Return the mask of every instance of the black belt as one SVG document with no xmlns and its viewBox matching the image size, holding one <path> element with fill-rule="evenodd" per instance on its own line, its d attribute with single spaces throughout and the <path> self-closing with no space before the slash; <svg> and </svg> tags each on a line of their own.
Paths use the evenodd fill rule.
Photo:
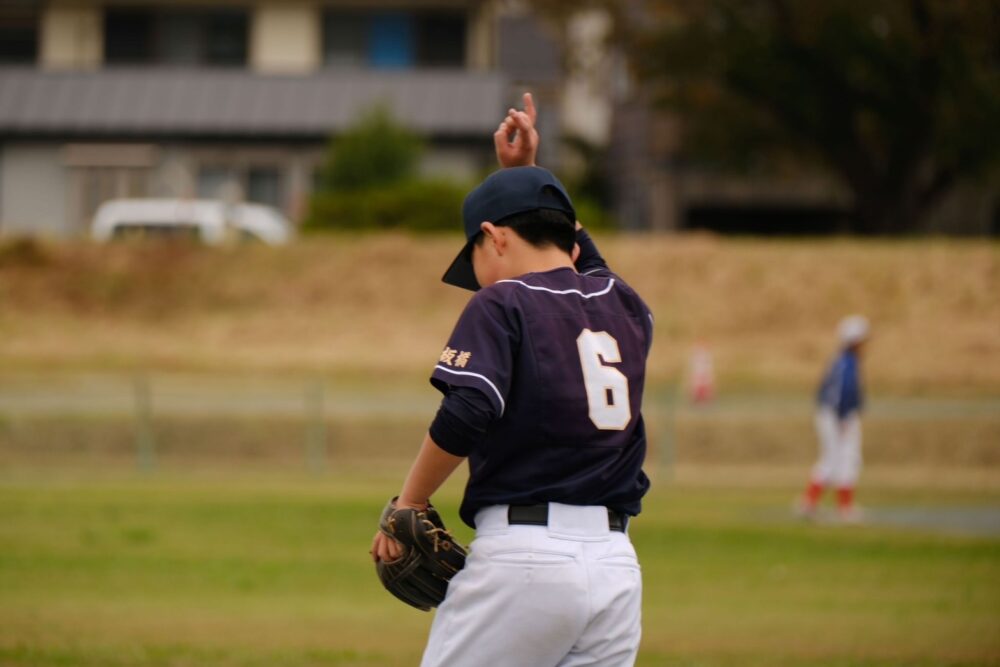
<svg viewBox="0 0 1000 667">
<path fill-rule="evenodd" d="M 548 526 L 548 512 L 549 506 L 545 504 L 537 504 L 535 505 L 510 505 L 508 511 L 508 523 L 516 525 L 527 525 Z M 613 531 L 624 532 L 628 522 L 628 515 L 623 513 L 608 509 L 609 528 Z"/>
</svg>

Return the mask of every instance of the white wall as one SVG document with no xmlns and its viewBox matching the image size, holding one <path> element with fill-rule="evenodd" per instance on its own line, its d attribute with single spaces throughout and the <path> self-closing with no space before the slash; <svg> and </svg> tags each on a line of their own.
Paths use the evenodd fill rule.
<svg viewBox="0 0 1000 667">
<path fill-rule="evenodd" d="M 61 164 L 58 145 L 38 144 L 4 144 L 0 150 L 0 234 L 7 235 L 26 234 L 52 236 L 65 236 L 75 233 L 68 218 L 68 172 Z"/>
<path fill-rule="evenodd" d="M 299 73 L 312 71 L 320 67 L 321 51 L 321 14 L 319 5 L 308 2 L 288 2 L 283 4 L 261 3 L 257 5 L 252 17 L 250 40 L 250 62 L 255 71 L 270 73 Z"/>
<path fill-rule="evenodd" d="M 41 16 L 39 62 L 41 67 L 49 69 L 88 69 L 100 67 L 102 61 L 103 27 L 101 8 L 96 4 L 88 6 L 60 1 L 54 2 L 45 8 Z"/>
</svg>

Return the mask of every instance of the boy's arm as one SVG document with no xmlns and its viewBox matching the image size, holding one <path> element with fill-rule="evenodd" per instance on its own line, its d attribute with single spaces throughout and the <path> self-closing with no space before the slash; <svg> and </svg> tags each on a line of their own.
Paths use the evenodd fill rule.
<svg viewBox="0 0 1000 667">
<path fill-rule="evenodd" d="M 446 452 L 437 445 L 428 433 L 425 437 L 420 450 L 408 474 L 396 504 L 397 508 L 408 508 L 425 509 L 432 495 L 465 459 Z M 378 531 L 374 538 L 371 551 L 374 560 L 392 561 L 402 556 L 402 549 L 399 543 Z"/>
<path fill-rule="evenodd" d="M 425 509 L 433 494 L 465 459 L 447 452 L 438 445 L 428 432 L 425 436 L 420 450 L 407 476 L 397 502 L 397 508 L 408 508 Z"/>
<path fill-rule="evenodd" d="M 610 271 L 609 267 L 597 248 L 593 240 L 578 220 L 576 226 L 576 242 L 580 252 L 575 256 L 574 263 L 576 270 L 582 274 L 589 274 L 596 273 L 600 271 Z"/>
<path fill-rule="evenodd" d="M 537 112 L 531 93 L 523 93 L 524 110 L 510 109 L 494 134 L 494 143 L 499 164 L 504 168 L 535 165 L 539 141 L 539 135 L 535 127 Z M 579 221 L 576 221 L 577 243 L 580 250 L 574 261 L 577 271 L 581 273 L 590 273 L 600 270 L 609 270 L 606 262 L 600 254 L 594 242 Z"/>
</svg>

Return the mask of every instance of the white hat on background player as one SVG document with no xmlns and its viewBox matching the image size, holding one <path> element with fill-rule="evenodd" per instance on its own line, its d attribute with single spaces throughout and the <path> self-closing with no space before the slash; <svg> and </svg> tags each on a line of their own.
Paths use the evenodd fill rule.
<svg viewBox="0 0 1000 667">
<path fill-rule="evenodd" d="M 838 334 L 841 345 L 845 347 L 857 344 L 867 339 L 869 334 L 869 322 L 864 316 L 855 314 L 846 317 L 841 320 L 838 326 Z"/>
</svg>

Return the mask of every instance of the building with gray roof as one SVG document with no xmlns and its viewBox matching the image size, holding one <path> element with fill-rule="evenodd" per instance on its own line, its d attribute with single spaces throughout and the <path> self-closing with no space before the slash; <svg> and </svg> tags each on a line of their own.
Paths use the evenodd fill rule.
<svg viewBox="0 0 1000 667">
<path fill-rule="evenodd" d="M 399 122 L 422 136 L 428 145 L 420 168 L 425 174 L 470 180 L 493 164 L 492 134 L 503 111 L 518 98 L 522 84 L 543 86 L 541 123 L 548 136 L 559 136 L 555 85 L 561 73 L 556 49 L 521 20 L 502 17 L 496 3 L 480 0 L 438 0 L 416 3 L 328 1 L 324 2 L 140 1 L 112 4 L 91 0 L 54 2 L 9 2 L 0 8 L 0 234 L 81 235 L 101 202 L 118 197 L 206 197 L 253 201 L 273 205 L 294 220 L 302 218 L 329 140 L 377 105 L 386 106 Z M 537 64 L 525 71 L 525 57 Z"/>
</svg>

